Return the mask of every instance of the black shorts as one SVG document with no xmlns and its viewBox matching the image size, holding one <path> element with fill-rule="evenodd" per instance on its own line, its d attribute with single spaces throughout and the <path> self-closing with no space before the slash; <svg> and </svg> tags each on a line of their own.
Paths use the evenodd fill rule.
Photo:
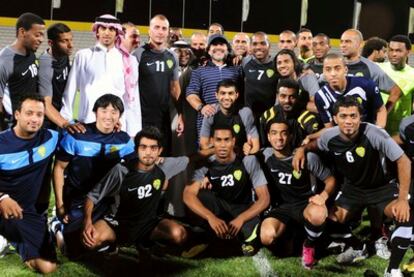
<svg viewBox="0 0 414 277">
<path fill-rule="evenodd" d="M 120 221 L 115 218 L 116 217 L 110 216 L 106 216 L 103 218 L 112 229 L 115 233 L 116 237 L 116 242 L 121 245 L 127 245 L 136 244 L 140 242 L 140 241 L 149 240 L 152 232 L 163 218 L 159 217 L 152 219 L 145 220 L 144 222 Z"/>
<path fill-rule="evenodd" d="M 303 212 L 308 204 L 308 199 L 303 201 L 292 203 L 285 203 L 278 206 L 270 210 L 268 214 L 264 217 L 267 218 L 274 218 L 280 221 L 286 225 L 290 223 L 296 223 L 302 225 L 303 225 L 305 221 L 304 219 Z"/>
<path fill-rule="evenodd" d="M 361 190 L 361 189 L 350 186 L 344 186 L 338 193 L 335 200 L 335 204 L 340 207 L 348 211 L 351 215 L 355 213 L 360 213 L 365 208 L 369 206 L 374 207 L 382 214 L 383 214 L 385 207 L 391 202 L 398 197 L 399 191 L 399 185 L 395 182 L 390 182 L 390 183 L 377 188 Z"/>
<path fill-rule="evenodd" d="M 56 253 L 47 225 L 46 218 L 42 215 L 35 212 L 23 212 L 23 219 L 11 219 L 7 220 L 0 217 L 0 234 L 15 246 L 23 261 L 32 260 L 30 259 L 40 258 L 51 261 L 56 261 Z"/>
</svg>

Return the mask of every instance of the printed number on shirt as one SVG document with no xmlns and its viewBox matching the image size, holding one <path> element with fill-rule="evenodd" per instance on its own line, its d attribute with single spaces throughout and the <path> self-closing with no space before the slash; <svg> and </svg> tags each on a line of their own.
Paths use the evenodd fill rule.
<svg viewBox="0 0 414 277">
<path fill-rule="evenodd" d="M 221 176 L 220 180 L 221 178 L 222 184 L 221 182 L 222 187 L 230 186 L 234 186 L 234 182 L 233 175 L 231 174 L 223 176 Z"/>
<path fill-rule="evenodd" d="M 345 157 L 346 155 L 346 158 L 349 163 L 353 163 L 355 161 L 353 156 L 351 152 L 349 151 L 347 151 Z"/>
<path fill-rule="evenodd" d="M 165 62 L 163 61 L 157 61 L 155 62 L 156 66 L 156 71 L 159 72 L 164 72 L 165 68 Z"/>
<path fill-rule="evenodd" d="M 25 76 L 30 70 L 30 73 L 32 78 L 36 76 L 37 76 L 38 72 L 38 68 L 37 68 L 36 64 L 31 64 L 26 71 L 25 71 L 20 75 Z"/>
<path fill-rule="evenodd" d="M 258 70 L 259 74 L 257 78 L 257 80 L 261 80 L 261 78 L 263 75 L 265 71 L 263 70 Z"/>
<path fill-rule="evenodd" d="M 142 186 L 137 188 L 138 199 L 141 199 L 149 197 L 152 195 L 152 185 L 150 184 L 145 185 L 147 186 Z"/>
<path fill-rule="evenodd" d="M 292 174 L 280 172 L 278 173 L 279 181 L 280 184 L 289 185 L 291 184 Z"/>
</svg>

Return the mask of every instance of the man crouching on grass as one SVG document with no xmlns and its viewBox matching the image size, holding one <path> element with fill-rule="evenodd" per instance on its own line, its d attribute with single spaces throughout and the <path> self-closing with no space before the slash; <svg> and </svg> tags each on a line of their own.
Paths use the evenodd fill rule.
<svg viewBox="0 0 414 277">
<path fill-rule="evenodd" d="M 231 127 L 224 124 L 219 126 L 217 125 L 213 127 L 214 131 L 212 142 L 215 154 L 210 158 L 206 165 L 195 172 L 192 184 L 186 187 L 184 191 L 183 199 L 186 205 L 196 214 L 206 221 L 210 227 L 218 237 L 222 239 L 235 237 L 239 236 L 243 242 L 242 249 L 244 255 L 249 256 L 254 255 L 258 249 L 257 245 L 259 238 L 257 234 L 260 220 L 259 215 L 268 207 L 270 200 L 266 179 L 258 161 L 255 156 L 247 156 L 243 158 L 237 157 L 234 151 L 235 143 L 235 136 Z M 203 189 L 206 178 L 211 185 L 211 189 Z M 257 200 L 253 201 L 253 189 Z"/>
<path fill-rule="evenodd" d="M 155 240 L 178 244 L 182 244 L 187 238 L 186 228 L 170 219 L 164 218 L 157 213 L 158 208 L 162 194 L 167 188 L 168 180 L 185 169 L 189 161 L 187 157 L 165 158 L 161 163 L 156 164 L 162 150 L 161 143 L 162 137 L 160 131 L 154 127 L 146 127 L 135 136 L 135 148 L 139 158 L 126 164 L 119 163 L 88 193 L 85 203 L 85 215 L 82 239 L 85 246 L 90 249 L 97 249 L 113 242 L 123 245 L 137 245 Z M 95 222 L 92 221 L 92 209 L 107 197 L 115 197 L 116 212 Z"/>
</svg>

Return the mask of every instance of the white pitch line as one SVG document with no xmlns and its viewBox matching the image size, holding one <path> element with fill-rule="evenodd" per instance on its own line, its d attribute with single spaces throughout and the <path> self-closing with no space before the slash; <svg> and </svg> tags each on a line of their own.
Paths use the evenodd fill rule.
<svg viewBox="0 0 414 277">
<path fill-rule="evenodd" d="M 256 268 L 259 272 L 261 277 L 276 277 L 277 275 L 272 269 L 270 264 L 262 249 L 252 257 Z"/>
</svg>

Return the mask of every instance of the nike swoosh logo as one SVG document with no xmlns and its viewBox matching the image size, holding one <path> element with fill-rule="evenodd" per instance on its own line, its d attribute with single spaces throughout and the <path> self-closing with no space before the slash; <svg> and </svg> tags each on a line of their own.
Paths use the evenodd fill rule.
<svg viewBox="0 0 414 277">
<path fill-rule="evenodd" d="M 413 140 L 409 140 L 410 144 L 414 144 L 414 141 Z"/>
<path fill-rule="evenodd" d="M 249 70 L 250 73 L 257 71 L 255 70 Z"/>
<path fill-rule="evenodd" d="M 149 66 L 153 65 L 154 63 L 155 62 L 149 63 L 147 61 L 146 65 Z"/>
<path fill-rule="evenodd" d="M 20 75 L 25 76 L 29 70 L 28 68 L 26 71 L 22 72 L 22 74 Z"/>
<path fill-rule="evenodd" d="M 18 160 L 12 160 L 11 163 L 14 164 L 20 161 L 20 159 L 16 159 Z"/>
<path fill-rule="evenodd" d="M 334 155 L 338 156 L 342 154 L 343 153 L 335 152 L 334 151 Z"/>
<path fill-rule="evenodd" d="M 90 147 L 84 147 L 84 151 L 89 151 L 93 149 Z"/>
<path fill-rule="evenodd" d="M 398 248 L 404 250 L 408 249 L 409 247 L 410 246 L 406 247 L 402 247 L 399 245 L 397 245 Z"/>
<path fill-rule="evenodd" d="M 62 74 L 58 76 L 57 75 L 56 80 L 60 80 L 62 78 Z"/>
<path fill-rule="evenodd" d="M 272 169 L 271 167 L 271 172 L 278 172 L 280 171 L 276 169 Z"/>
<path fill-rule="evenodd" d="M 216 177 L 211 176 L 211 180 L 214 180 L 220 178 L 222 176 L 214 176 Z"/>
<path fill-rule="evenodd" d="M 135 188 L 131 188 L 133 189 L 128 188 L 128 191 L 131 192 L 138 189 L 137 187 Z"/>
</svg>

